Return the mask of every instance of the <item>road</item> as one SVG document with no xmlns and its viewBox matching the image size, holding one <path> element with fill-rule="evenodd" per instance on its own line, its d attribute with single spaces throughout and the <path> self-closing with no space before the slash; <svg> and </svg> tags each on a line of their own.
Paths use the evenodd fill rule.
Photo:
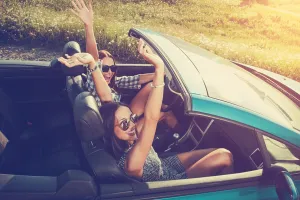
<svg viewBox="0 0 300 200">
<path fill-rule="evenodd" d="M 29 60 L 46 61 L 50 61 L 55 58 L 60 56 L 61 52 L 41 47 L 35 48 L 23 46 L 0 44 L 0 60 Z"/>
</svg>

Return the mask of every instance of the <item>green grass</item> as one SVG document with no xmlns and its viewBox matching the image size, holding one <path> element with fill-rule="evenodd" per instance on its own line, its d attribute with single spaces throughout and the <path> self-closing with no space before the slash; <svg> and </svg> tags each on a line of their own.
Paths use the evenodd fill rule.
<svg viewBox="0 0 300 200">
<path fill-rule="evenodd" d="M 126 36 L 130 27 L 143 27 L 173 35 L 200 46 L 221 56 L 229 59 L 264 68 L 300 81 L 300 17 L 297 12 L 300 8 L 300 0 L 273 0 L 269 7 L 256 4 L 250 7 L 240 7 L 241 0 L 157 0 L 120 0 L 108 1 L 104 0 L 98 1 L 94 0 L 95 26 L 96 39 L 102 49 L 107 49 L 118 56 L 118 60 L 136 62 L 136 43 Z M 62 46 L 66 41 L 75 40 L 84 44 L 84 31 L 82 23 L 71 12 L 67 10 L 70 6 L 70 0 L 4 0 L 5 9 L 1 10 L 0 21 L 0 36 L 2 40 L 27 42 L 48 45 Z"/>
</svg>

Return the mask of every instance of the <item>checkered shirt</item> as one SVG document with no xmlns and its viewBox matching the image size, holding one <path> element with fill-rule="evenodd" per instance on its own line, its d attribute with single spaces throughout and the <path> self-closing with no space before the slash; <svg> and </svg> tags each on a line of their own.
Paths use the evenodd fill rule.
<svg viewBox="0 0 300 200">
<path fill-rule="evenodd" d="M 132 89 L 140 89 L 141 87 L 140 83 L 139 85 L 140 76 L 139 75 L 136 75 L 132 76 L 127 76 L 115 77 L 115 79 L 111 81 L 115 81 L 115 85 L 117 88 Z M 101 102 L 99 97 L 96 91 L 95 85 L 91 74 L 89 71 L 87 74 L 87 80 L 85 84 L 85 89 L 91 93 L 94 97 L 99 107 L 101 106 Z M 112 98 L 114 102 L 120 102 L 121 98 L 121 94 L 118 94 L 115 90 L 111 88 Z"/>
</svg>

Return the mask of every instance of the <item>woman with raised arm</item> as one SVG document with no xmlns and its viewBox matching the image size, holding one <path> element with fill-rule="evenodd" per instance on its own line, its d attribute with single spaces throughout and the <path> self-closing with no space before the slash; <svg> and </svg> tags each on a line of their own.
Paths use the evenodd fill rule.
<svg viewBox="0 0 300 200">
<path fill-rule="evenodd" d="M 140 117 L 144 112 L 146 101 L 151 90 L 150 83 L 147 83 L 153 80 L 154 74 L 155 73 L 139 74 L 132 76 L 127 76 L 115 77 L 117 68 L 113 56 L 107 51 L 103 50 L 98 52 L 97 45 L 93 28 L 93 14 L 92 1 L 90 0 L 87 7 L 83 0 L 75 0 L 77 1 L 72 1 L 73 9 L 70 10 L 83 22 L 86 36 L 86 49 L 87 53 L 91 54 L 96 62 L 100 66 L 103 67 L 95 73 L 90 73 L 93 71 L 88 69 L 87 76 L 87 80 L 84 87 L 93 95 L 99 107 L 101 106 L 103 102 L 107 101 L 107 96 L 111 95 L 112 102 L 121 102 L 121 95 L 116 90 L 116 88 L 141 89 L 132 100 L 130 104 L 130 109 Z M 165 121 L 168 126 L 178 133 L 183 131 L 172 112 L 170 111 L 165 113 L 161 113 L 161 120 Z M 81 52 L 80 47 L 76 42 L 70 42 L 65 45 L 64 52 L 68 52 L 68 49 L 74 49 L 78 52 Z M 100 84 L 104 84 L 103 80 L 98 78 L 100 77 L 98 72 L 102 72 L 103 77 L 111 90 Z M 147 84 L 142 89 L 141 88 L 141 84 Z M 69 51 L 73 53 L 75 51 Z M 102 91 L 103 87 L 105 91 Z"/>
<path fill-rule="evenodd" d="M 138 48 L 139 52 L 145 60 L 154 65 L 155 71 L 153 81 L 151 84 L 151 90 L 146 102 L 144 122 L 137 121 L 136 115 L 128 106 L 115 102 L 109 102 L 101 106 L 100 110 L 104 121 L 104 126 L 106 130 L 106 138 L 110 139 L 115 158 L 120 169 L 129 176 L 141 181 L 156 181 L 182 179 L 209 176 L 221 174 L 233 166 L 232 155 L 227 149 L 211 149 L 197 150 L 190 152 L 183 153 L 165 158 L 159 158 L 152 146 L 153 141 L 156 130 L 157 124 L 160 118 L 160 109 L 162 105 L 164 80 L 164 63 L 159 57 L 144 47 L 144 42 L 140 39 Z M 93 58 L 90 54 L 76 54 L 66 59 L 60 57 L 59 61 L 70 67 L 80 64 L 88 64 L 92 71 L 95 67 L 95 62 Z M 98 78 L 103 79 L 103 77 Z"/>
</svg>

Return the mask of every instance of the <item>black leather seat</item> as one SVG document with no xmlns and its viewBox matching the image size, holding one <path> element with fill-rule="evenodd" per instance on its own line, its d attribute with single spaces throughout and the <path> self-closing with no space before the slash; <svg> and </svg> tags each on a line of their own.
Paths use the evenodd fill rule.
<svg viewBox="0 0 300 200">
<path fill-rule="evenodd" d="M 77 96 L 78 95 L 83 92 L 84 92 L 84 81 L 82 75 L 79 75 L 75 76 L 67 76 L 66 79 L 66 87 L 70 101 L 73 106 L 74 102 L 74 101 Z"/>
<path fill-rule="evenodd" d="M 104 140 L 104 130 L 100 113 L 98 107 L 94 98 L 89 92 L 83 92 L 77 96 L 74 102 L 74 117 L 76 129 L 81 142 L 82 149 L 84 153 L 87 162 L 89 166 L 91 171 L 95 176 L 97 181 L 102 183 L 106 183 L 137 182 L 134 180 L 127 176 L 117 167 L 115 158 L 112 155 L 107 147 L 109 144 L 107 145 Z"/>
</svg>

